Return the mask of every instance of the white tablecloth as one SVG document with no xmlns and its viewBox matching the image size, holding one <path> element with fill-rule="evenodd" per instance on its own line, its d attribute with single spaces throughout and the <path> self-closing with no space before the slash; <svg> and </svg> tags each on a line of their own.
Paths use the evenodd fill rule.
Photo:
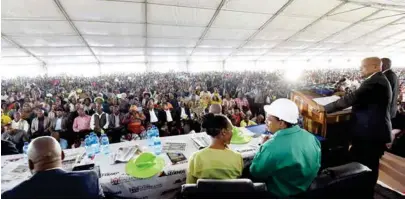
<svg viewBox="0 0 405 200">
<path fill-rule="evenodd" d="M 161 156 L 165 159 L 166 165 L 162 173 L 148 179 L 139 179 L 128 176 L 125 171 L 125 163 L 113 164 L 111 156 L 99 154 L 94 159 L 95 164 L 100 166 L 101 176 L 100 183 L 104 191 L 117 197 L 134 198 L 173 198 L 180 188 L 185 182 L 186 178 L 186 170 L 189 164 L 187 163 L 173 165 L 165 152 L 162 152 Z M 16 185 L 27 179 L 31 176 L 26 163 L 21 154 L 17 155 L 5 156 L 1 156 L 2 178 L 2 183 L 1 192 L 12 188 Z M 251 139 L 253 140 L 247 144 L 241 145 L 230 145 L 230 149 L 241 152 L 246 166 L 250 163 L 257 150 L 260 137 Z M 190 135 L 179 135 L 181 136 L 162 137 L 162 146 L 167 142 L 178 142 L 187 144 L 184 152 L 182 152 L 188 159 L 197 149 L 194 145 Z M 147 145 L 145 140 L 134 141 L 118 143 L 110 145 L 110 152 L 116 152 L 121 147 L 136 145 L 140 146 L 144 151 L 148 151 Z M 81 155 L 85 152 L 84 148 L 73 149 L 65 150 L 65 160 Z M 82 164 L 89 161 L 85 158 L 81 163 Z M 197 133 L 201 135 L 206 133 Z"/>
</svg>

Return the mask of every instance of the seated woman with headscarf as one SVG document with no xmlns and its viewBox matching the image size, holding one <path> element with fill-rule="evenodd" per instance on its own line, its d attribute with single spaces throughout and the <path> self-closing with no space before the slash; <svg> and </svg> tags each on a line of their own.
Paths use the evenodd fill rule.
<svg viewBox="0 0 405 200">
<path fill-rule="evenodd" d="M 143 125 L 143 122 L 146 118 L 141 109 L 140 111 L 137 106 L 133 105 L 132 107 L 131 105 L 129 112 L 124 120 L 123 119 L 123 124 L 127 124 L 127 129 L 131 135 L 132 138 L 128 138 L 131 136 L 127 136 L 128 141 L 129 140 L 134 139 L 136 140 L 141 139 L 146 139 L 146 134 L 145 129 Z"/>
<path fill-rule="evenodd" d="M 241 154 L 233 151 L 228 148 L 232 137 L 232 124 L 226 116 L 222 115 L 215 115 L 210 113 L 204 116 L 202 127 L 206 129 L 207 134 L 212 137 L 212 142 L 210 146 L 193 154 L 189 160 L 186 183 L 196 183 L 198 179 L 235 179 L 241 176 L 243 168 L 243 160 Z"/>
</svg>

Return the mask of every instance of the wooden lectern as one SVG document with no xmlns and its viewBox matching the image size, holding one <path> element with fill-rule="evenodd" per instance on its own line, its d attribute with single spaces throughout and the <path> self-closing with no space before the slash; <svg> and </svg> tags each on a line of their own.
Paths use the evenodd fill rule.
<svg viewBox="0 0 405 200">
<path fill-rule="evenodd" d="M 323 106 L 318 104 L 311 99 L 322 97 L 324 97 L 309 90 L 304 90 L 300 91 L 293 91 L 291 95 L 291 100 L 296 103 L 303 118 L 303 128 L 312 133 L 321 135 L 321 136 L 326 138 L 327 128 L 328 124 L 335 124 L 340 122 L 349 120 L 350 116 L 351 110 L 345 110 L 329 114 L 327 114 L 324 112 L 318 112 L 317 108 Z"/>
</svg>

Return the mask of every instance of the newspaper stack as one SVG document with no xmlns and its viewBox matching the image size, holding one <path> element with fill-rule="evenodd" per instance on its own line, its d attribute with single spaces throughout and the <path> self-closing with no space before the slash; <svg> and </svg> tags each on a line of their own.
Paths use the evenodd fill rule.
<svg viewBox="0 0 405 200">
<path fill-rule="evenodd" d="M 118 149 L 118 150 L 113 156 L 114 163 L 128 162 L 137 152 L 139 149 L 139 147 L 137 146 L 131 146 L 129 147 L 122 147 Z"/>
<path fill-rule="evenodd" d="M 210 145 L 210 141 L 205 134 L 195 134 L 190 138 L 193 140 L 194 144 L 195 145 L 197 149 L 202 149 L 209 146 Z"/>
</svg>

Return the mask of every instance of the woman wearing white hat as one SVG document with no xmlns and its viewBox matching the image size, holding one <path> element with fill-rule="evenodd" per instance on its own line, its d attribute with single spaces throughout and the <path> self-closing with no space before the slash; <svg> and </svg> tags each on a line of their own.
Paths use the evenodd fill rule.
<svg viewBox="0 0 405 200">
<path fill-rule="evenodd" d="M 316 176 L 320 167 L 321 152 L 320 143 L 315 136 L 296 125 L 298 121 L 299 113 L 297 105 L 289 99 L 278 99 L 271 104 L 264 106 L 267 116 L 266 123 L 270 132 L 275 134 L 270 139 L 265 137 L 264 142 L 259 151 L 254 158 L 250 168 L 250 172 L 253 177 L 261 180 L 265 180 L 269 191 L 273 195 L 279 198 L 283 198 L 298 194 L 305 191 Z"/>
</svg>

